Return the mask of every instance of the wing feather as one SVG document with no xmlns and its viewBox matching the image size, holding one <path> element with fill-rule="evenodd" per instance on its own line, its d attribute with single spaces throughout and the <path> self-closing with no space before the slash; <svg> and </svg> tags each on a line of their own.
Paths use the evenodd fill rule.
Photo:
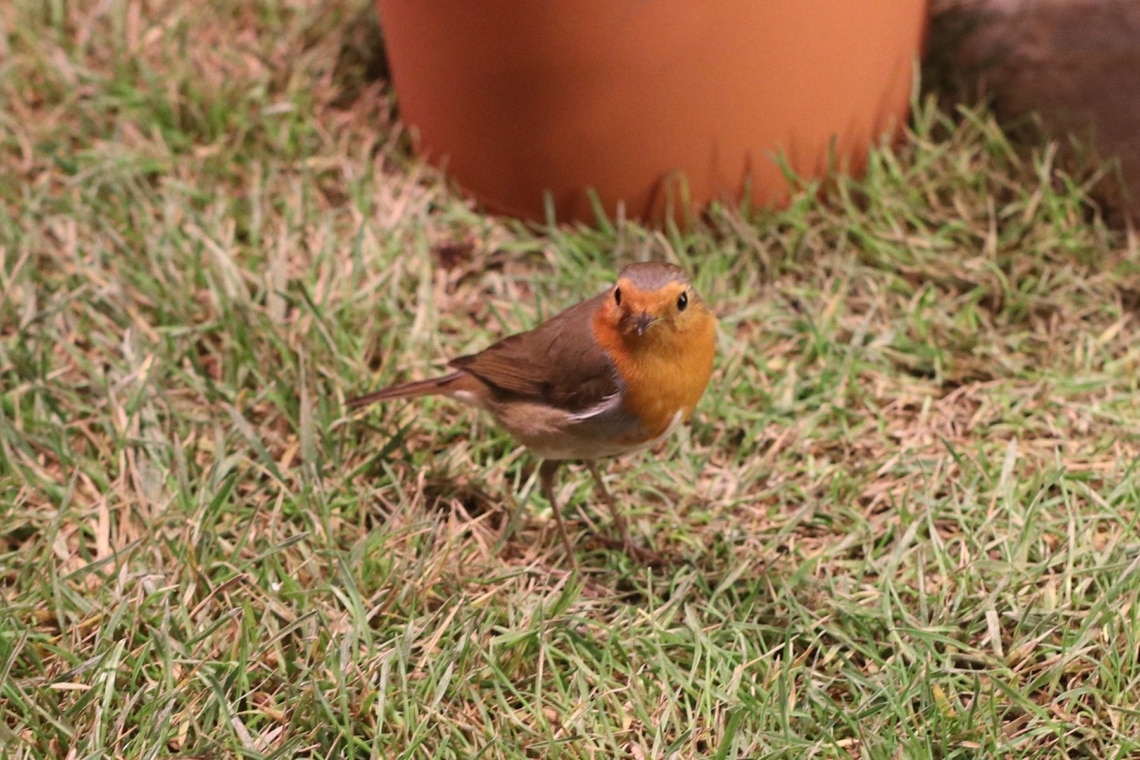
<svg viewBox="0 0 1140 760">
<path fill-rule="evenodd" d="M 506 338 L 479 353 L 458 358 L 450 362 L 451 367 L 471 373 L 484 382 L 499 396 L 546 402 L 570 413 L 578 413 L 597 407 L 620 392 L 620 381 L 615 367 L 595 340 L 592 327 L 592 315 L 609 294 L 603 294 L 568 309 L 532 330 Z"/>
</svg>

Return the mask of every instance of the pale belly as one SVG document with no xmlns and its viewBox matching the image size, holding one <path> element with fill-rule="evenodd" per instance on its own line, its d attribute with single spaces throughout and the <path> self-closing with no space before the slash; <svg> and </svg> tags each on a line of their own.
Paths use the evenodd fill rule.
<svg viewBox="0 0 1140 760">
<path fill-rule="evenodd" d="M 520 442 L 540 458 L 554 460 L 580 460 L 606 458 L 635 452 L 650 448 L 672 435 L 680 426 L 684 418 L 684 410 L 678 410 L 673 416 L 667 428 L 659 435 L 650 439 L 634 443 L 596 437 L 577 436 L 570 432 L 565 432 L 558 436 L 547 436 L 525 440 L 521 435 L 516 435 Z"/>
<path fill-rule="evenodd" d="M 589 460 L 617 456 L 650 448 L 671 435 L 678 429 L 687 414 L 684 408 L 675 411 L 666 427 L 659 435 L 645 439 L 638 423 L 634 422 L 620 412 L 620 403 L 615 399 L 584 415 L 574 415 L 537 403 L 514 402 L 510 404 L 498 405 L 465 392 L 452 394 L 457 400 L 487 410 L 526 448 L 542 459 L 557 460 Z"/>
</svg>

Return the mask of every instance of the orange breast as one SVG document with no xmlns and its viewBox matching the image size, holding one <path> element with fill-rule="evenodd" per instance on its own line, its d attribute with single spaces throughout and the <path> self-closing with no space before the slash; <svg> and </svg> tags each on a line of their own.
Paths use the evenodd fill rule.
<svg viewBox="0 0 1140 760">
<path fill-rule="evenodd" d="M 641 439 L 627 441 L 633 444 L 656 438 L 666 432 L 678 413 L 687 421 L 710 381 L 715 353 L 715 318 L 707 312 L 699 319 L 693 320 L 682 329 L 672 325 L 660 325 L 650 330 L 634 344 L 628 343 L 616 327 L 596 315 L 594 323 L 595 337 L 611 357 L 624 383 L 623 408 L 638 417 L 645 429 L 643 435 L 630 434 Z"/>
</svg>

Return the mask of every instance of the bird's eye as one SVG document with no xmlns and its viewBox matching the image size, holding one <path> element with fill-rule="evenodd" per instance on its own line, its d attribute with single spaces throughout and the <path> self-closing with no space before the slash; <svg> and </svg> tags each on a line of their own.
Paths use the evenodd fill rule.
<svg viewBox="0 0 1140 760">
<path fill-rule="evenodd" d="M 614 292 L 614 296 L 615 304 L 620 306 L 622 302 L 622 296 L 620 288 L 615 288 Z"/>
<path fill-rule="evenodd" d="M 678 311 L 684 311 L 687 307 L 688 303 L 688 299 L 687 292 L 682 292 L 679 296 L 677 300 L 677 307 Z"/>
</svg>

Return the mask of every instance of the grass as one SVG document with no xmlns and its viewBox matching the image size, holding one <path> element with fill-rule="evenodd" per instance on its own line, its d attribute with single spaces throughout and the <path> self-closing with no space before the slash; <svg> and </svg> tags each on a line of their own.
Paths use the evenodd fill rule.
<svg viewBox="0 0 1140 760">
<path fill-rule="evenodd" d="M 1013 144 L 984 108 L 944 108 L 924 97 L 900 146 L 876 150 L 866 178 L 798 195 L 786 210 L 747 213 L 721 208 L 691 231 L 523 226 L 484 215 L 410 157 L 378 69 L 373 10 L 365 0 L 65 3 L 19 0 L 0 7 L 0 602 L 0 747 L 6 757 L 750 758 L 755 757 L 1140 757 L 1140 528 L 1140 404 L 1136 321 L 1140 284 L 1134 238 L 1107 228 L 1089 191 L 1097 177 L 1063 170 L 1050 143 Z M 637 535 L 676 560 L 656 571 L 591 542 L 587 530 L 608 525 L 582 468 L 564 472 L 559 495 L 577 505 L 582 575 L 572 574 L 535 485 L 535 464 L 487 420 L 445 401 L 389 405 L 346 418 L 343 399 L 399 377 L 417 377 L 603 288 L 621 263 L 648 254 L 682 261 L 722 318 L 717 373 L 691 430 L 651 454 L 613 460 L 604 470 Z M 495 552 L 505 512 L 526 502 L 519 533 Z"/>
</svg>

